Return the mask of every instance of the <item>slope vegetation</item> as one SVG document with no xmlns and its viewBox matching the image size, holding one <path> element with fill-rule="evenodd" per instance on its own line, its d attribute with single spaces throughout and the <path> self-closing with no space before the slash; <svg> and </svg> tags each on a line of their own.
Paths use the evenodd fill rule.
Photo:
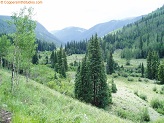
<svg viewBox="0 0 164 123">
<path fill-rule="evenodd" d="M 36 24 L 35 34 L 36 32 L 36 38 L 42 41 L 51 42 L 53 42 L 57 44 L 57 45 L 61 44 L 61 41 L 55 37 L 55 36 L 48 32 L 48 30 L 42 25 L 38 22 Z M 1 16 L 0 14 L 0 34 L 7 34 L 15 32 L 16 29 L 14 25 L 9 25 L 7 21 L 11 21 L 11 17 L 9 16 Z"/>
<path fill-rule="evenodd" d="M 106 123 L 113 123 L 111 122 L 120 123 L 127 123 L 131 121 L 123 120 L 102 110 L 80 102 L 71 98 L 61 94 L 53 90 L 52 90 L 45 86 L 30 80 L 30 82 L 26 83 L 24 77 L 20 76 L 20 79 L 19 84 L 16 85 L 13 95 L 11 95 L 10 90 L 10 74 L 12 74 L 5 70 L 0 70 L 0 109 L 7 110 L 11 112 L 12 112 L 12 122 L 15 123 L 39 123 L 37 122 L 46 123 L 55 123 L 53 122 L 62 123 L 77 123 L 81 122 L 94 123 Z"/>
</svg>

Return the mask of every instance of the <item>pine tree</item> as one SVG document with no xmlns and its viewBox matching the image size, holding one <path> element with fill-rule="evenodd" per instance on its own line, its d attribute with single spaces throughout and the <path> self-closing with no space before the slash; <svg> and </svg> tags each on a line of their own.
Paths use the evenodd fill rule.
<svg viewBox="0 0 164 123">
<path fill-rule="evenodd" d="M 37 51 L 34 56 L 32 58 L 32 63 L 34 64 L 38 64 L 38 58 Z"/>
<path fill-rule="evenodd" d="M 141 67 L 141 76 L 144 77 L 144 66 L 142 62 Z"/>
<path fill-rule="evenodd" d="M 62 47 L 61 45 L 59 52 L 58 50 L 57 53 L 55 51 L 54 55 L 54 59 L 55 71 L 62 75 L 62 77 L 66 77 L 66 71 L 68 70 L 67 59 L 65 51 Z"/>
<path fill-rule="evenodd" d="M 163 63 L 159 65 L 158 74 L 158 78 L 160 82 L 160 84 L 164 84 L 164 61 Z"/>
<path fill-rule="evenodd" d="M 156 79 L 157 81 L 158 77 L 158 68 L 160 64 L 158 53 L 154 51 L 152 52 L 149 51 L 147 58 L 147 77 L 150 79 Z"/>
<path fill-rule="evenodd" d="M 88 51 L 82 63 L 81 67 L 80 72 L 76 74 L 75 85 L 75 97 L 86 102 L 98 107 L 103 108 L 107 106 L 111 100 L 111 93 L 109 88 L 106 82 L 107 80 L 104 67 L 104 63 L 102 57 L 101 50 L 97 35 L 91 37 L 88 48 Z"/>
<path fill-rule="evenodd" d="M 66 72 L 68 69 L 67 58 L 65 50 L 63 48 L 63 58 L 65 70 Z"/>
<path fill-rule="evenodd" d="M 106 70 L 107 74 L 111 74 L 114 73 L 114 62 L 112 54 L 112 52 L 110 52 L 107 58 L 107 63 Z"/>
<path fill-rule="evenodd" d="M 160 64 L 159 57 L 158 53 L 155 51 L 152 53 L 152 76 L 153 78 L 151 79 L 156 79 L 157 81 L 158 77 L 158 68 Z"/>
<path fill-rule="evenodd" d="M 77 69 L 77 71 L 75 77 L 75 89 L 74 87 L 75 98 L 80 99 L 78 100 L 82 100 L 82 95 L 81 92 L 82 94 L 81 87 L 82 89 L 81 84 L 81 77 L 80 70 L 81 72 L 80 68 L 80 64 Z"/>
<path fill-rule="evenodd" d="M 53 50 L 50 57 L 51 65 L 51 67 L 54 68 L 55 66 L 55 61 L 54 63 L 55 59 L 55 54 Z"/>
<path fill-rule="evenodd" d="M 45 59 L 46 60 L 45 65 L 48 64 L 48 56 L 46 56 Z"/>
<path fill-rule="evenodd" d="M 150 79 L 152 79 L 152 52 L 150 51 L 148 52 L 147 61 L 147 77 Z"/>
</svg>

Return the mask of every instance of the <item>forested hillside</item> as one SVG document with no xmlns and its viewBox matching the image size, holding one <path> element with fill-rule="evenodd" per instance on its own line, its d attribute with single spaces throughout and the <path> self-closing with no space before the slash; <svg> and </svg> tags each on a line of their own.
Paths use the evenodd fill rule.
<svg viewBox="0 0 164 123">
<path fill-rule="evenodd" d="M 146 58 L 147 55 L 149 50 L 153 50 L 157 51 L 160 57 L 164 57 L 164 13 L 164 6 L 162 6 L 162 7 L 151 13 L 146 16 L 142 17 L 142 19 L 138 21 L 133 24 L 130 24 L 124 27 L 120 30 L 113 33 L 111 33 L 106 36 L 104 36 L 102 45 L 105 53 L 106 51 L 104 50 L 108 50 L 112 47 L 113 50 L 118 49 L 124 49 L 122 53 L 122 57 L 125 57 L 125 54 L 126 52 L 131 53 L 130 55 L 135 58 Z"/>
<path fill-rule="evenodd" d="M 48 30 L 42 25 L 38 22 L 36 24 L 35 35 L 36 33 L 36 38 L 39 40 L 46 42 L 52 42 L 58 45 L 62 44 L 61 43 L 61 41 L 55 37 L 55 36 L 48 32 Z M 0 16 L 0 34 L 8 34 L 12 33 L 16 31 L 15 25 L 11 24 L 13 25 L 10 25 L 9 21 L 11 21 L 11 17 L 9 16 Z"/>
<path fill-rule="evenodd" d="M 140 17 L 129 18 L 120 20 L 113 20 L 106 22 L 97 24 L 90 28 L 89 29 L 85 29 L 77 27 L 72 27 L 64 28 L 64 29 L 53 32 L 51 33 L 53 34 L 59 39 L 65 43 L 70 42 L 68 41 L 72 41 L 76 40 L 74 41 L 87 40 L 85 39 L 89 40 L 91 36 L 95 34 L 96 32 L 98 36 L 101 37 L 105 35 L 114 30 L 121 28 L 126 25 L 132 23 L 133 23 L 138 20 L 141 19 L 142 16 L 138 16 Z"/>
</svg>

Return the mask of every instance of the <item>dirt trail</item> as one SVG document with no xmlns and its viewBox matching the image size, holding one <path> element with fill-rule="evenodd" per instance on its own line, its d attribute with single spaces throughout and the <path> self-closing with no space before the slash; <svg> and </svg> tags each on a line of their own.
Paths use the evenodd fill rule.
<svg viewBox="0 0 164 123">
<path fill-rule="evenodd" d="M 6 111 L 1 109 L 0 112 L 0 123 L 10 123 L 11 121 L 12 116 L 11 112 Z"/>
</svg>

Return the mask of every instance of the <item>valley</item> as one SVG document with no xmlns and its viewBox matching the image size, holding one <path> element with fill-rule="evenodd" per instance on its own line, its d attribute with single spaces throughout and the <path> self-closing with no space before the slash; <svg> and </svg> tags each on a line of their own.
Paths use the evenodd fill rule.
<svg viewBox="0 0 164 123">
<path fill-rule="evenodd" d="M 19 13 L 15 13 L 13 17 L 5 16 L 0 16 L 0 104 L 0 122 L 23 123 L 147 123 L 164 123 L 164 27 L 164 5 L 147 15 L 129 19 L 113 21 L 98 24 L 88 30 L 77 27 L 71 27 L 58 31 L 54 31 L 58 36 L 47 31 L 47 29 L 39 23 L 32 20 L 32 12 L 33 8 L 22 8 Z M 12 20 L 13 24 L 9 26 L 3 19 Z"/>
</svg>

